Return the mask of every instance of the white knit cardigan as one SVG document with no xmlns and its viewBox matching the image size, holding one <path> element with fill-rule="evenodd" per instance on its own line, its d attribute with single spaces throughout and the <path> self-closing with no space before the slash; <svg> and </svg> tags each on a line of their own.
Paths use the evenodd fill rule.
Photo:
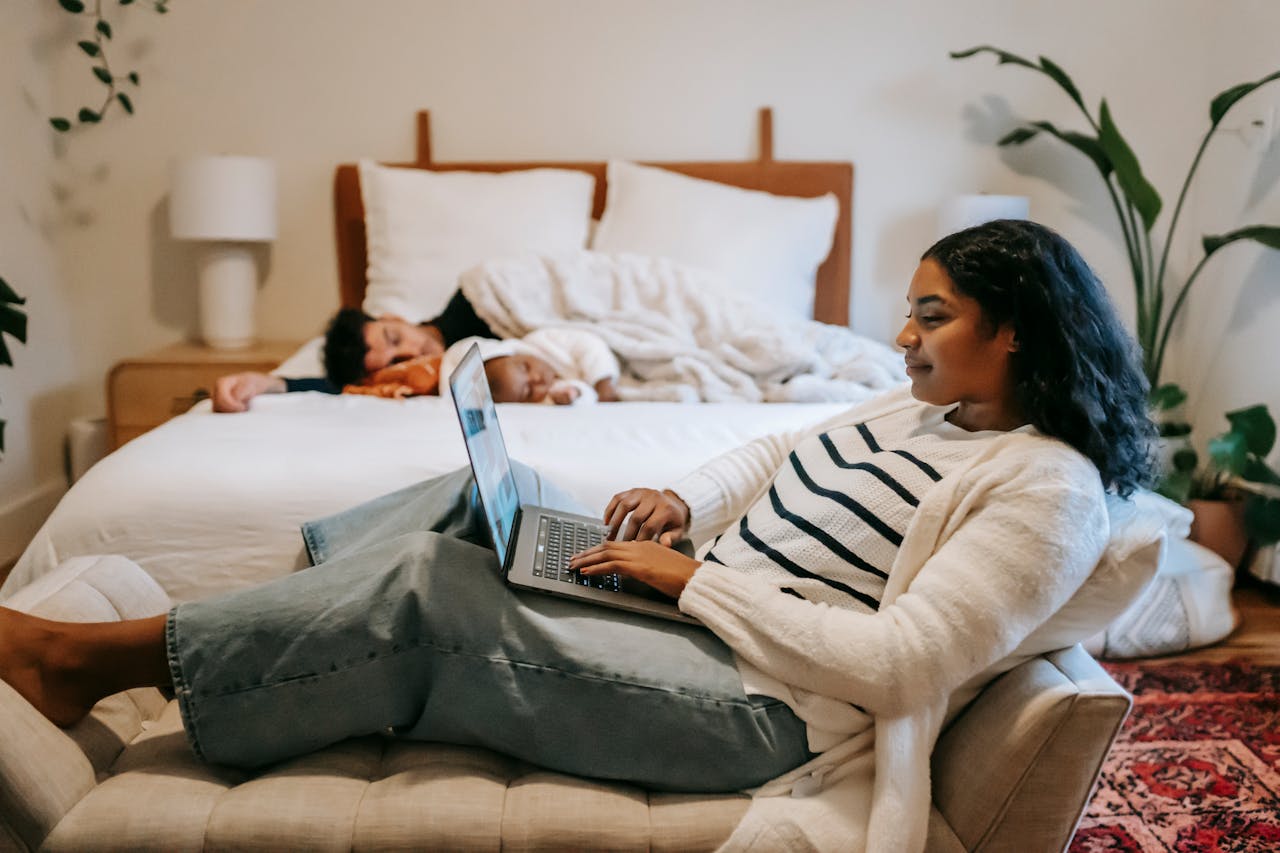
<svg viewBox="0 0 1280 853">
<path fill-rule="evenodd" d="M 1067 602 L 1098 563 L 1108 539 L 1109 525 L 1103 488 L 1096 468 L 1073 448 L 1038 434 L 1022 432 L 1003 435 L 938 483 L 923 498 L 909 526 L 890 574 L 878 613 L 865 614 L 813 604 L 777 592 L 780 581 L 748 575 L 713 563 L 703 563 L 679 599 L 681 609 L 699 618 L 747 662 L 787 684 L 798 694 L 810 693 L 861 706 L 873 716 L 874 725 L 756 791 L 748 811 L 722 850 L 921 851 L 925 844 L 930 806 L 929 756 L 945 719 L 995 676 L 1049 649 L 1023 642 Z M 755 502 L 796 442 L 835 427 L 867 421 L 917 403 L 903 387 L 799 433 L 761 439 L 710 462 L 672 487 L 691 508 L 691 538 L 699 544 L 723 530 Z"/>
</svg>

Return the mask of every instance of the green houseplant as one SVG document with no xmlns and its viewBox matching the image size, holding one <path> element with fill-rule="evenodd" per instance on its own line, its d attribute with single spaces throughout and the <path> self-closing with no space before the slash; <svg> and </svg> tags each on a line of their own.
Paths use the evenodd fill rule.
<svg viewBox="0 0 1280 853">
<path fill-rule="evenodd" d="M 4 337 L 7 333 L 20 343 L 25 344 L 27 331 L 27 316 L 17 306 L 25 304 L 25 299 L 20 296 L 0 277 L 0 366 L 12 366 L 13 361 Z M 4 433 L 5 421 L 0 418 L 0 455 L 4 450 Z"/>
<path fill-rule="evenodd" d="M 1036 62 L 988 45 L 950 53 L 954 60 L 990 53 L 999 63 L 1023 67 L 1048 77 L 1070 98 L 1088 123 L 1085 131 L 1062 129 L 1047 121 L 1029 121 L 1013 129 L 997 142 L 1002 146 L 1022 145 L 1041 135 L 1057 139 L 1087 157 L 1097 169 L 1108 192 L 1124 241 L 1135 293 L 1137 338 L 1143 352 L 1143 368 L 1152 389 L 1150 401 L 1160 420 L 1160 432 L 1167 440 L 1181 438 L 1182 448 L 1173 453 L 1158 491 L 1176 500 L 1221 499 L 1247 493 L 1242 516 L 1249 536 L 1262 544 L 1280 539 L 1279 478 L 1263 461 L 1275 442 L 1275 426 L 1265 406 L 1255 406 L 1226 413 L 1231 429 L 1209 442 L 1209 463 L 1200 471 L 1197 455 L 1185 437 L 1191 430 L 1189 423 L 1175 415 L 1188 396 L 1177 384 L 1160 382 L 1170 336 L 1190 290 L 1213 255 L 1232 242 L 1249 241 L 1280 250 L 1280 226 L 1251 225 L 1201 238 L 1202 257 L 1179 285 L 1170 280 L 1169 253 L 1189 189 L 1209 143 L 1232 108 L 1250 93 L 1280 77 L 1280 71 L 1225 89 L 1211 100 L 1208 111 L 1209 124 L 1183 181 L 1157 256 L 1152 236 L 1164 202 L 1143 172 L 1136 154 L 1121 133 L 1105 98 L 1101 100 L 1095 117 L 1067 72 L 1043 55 Z"/>
<path fill-rule="evenodd" d="M 1164 202 L 1143 173 L 1137 157 L 1120 132 L 1105 98 L 1101 100 L 1096 117 L 1091 113 L 1077 87 L 1062 68 L 1044 56 L 1037 63 L 988 45 L 950 53 L 957 60 L 988 52 L 997 57 L 999 64 L 1011 64 L 1039 72 L 1054 81 L 1078 107 L 1090 127 L 1088 131 L 1063 130 L 1047 121 L 1029 121 L 1009 132 L 996 143 L 1002 146 L 1021 145 L 1042 134 L 1054 137 L 1085 155 L 1099 171 L 1111 199 L 1125 243 L 1136 297 L 1136 333 L 1143 352 L 1143 367 L 1153 390 L 1153 403 L 1160 409 L 1172 408 L 1184 398 L 1175 386 L 1162 386 L 1160 380 L 1169 337 L 1190 289 L 1211 257 L 1222 248 L 1237 241 L 1252 241 L 1280 250 L 1280 226 L 1251 225 L 1220 234 L 1202 236 L 1201 244 L 1204 255 L 1176 290 L 1169 282 L 1168 257 L 1187 193 L 1209 143 L 1229 111 L 1244 97 L 1280 76 L 1280 70 L 1258 80 L 1233 86 L 1218 94 L 1209 105 L 1209 125 L 1185 177 L 1166 231 L 1158 260 L 1151 237 Z"/>
</svg>

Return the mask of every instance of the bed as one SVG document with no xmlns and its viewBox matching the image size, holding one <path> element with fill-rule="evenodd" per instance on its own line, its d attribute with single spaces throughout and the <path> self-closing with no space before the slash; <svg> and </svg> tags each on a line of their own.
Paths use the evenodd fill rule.
<svg viewBox="0 0 1280 853">
<path fill-rule="evenodd" d="M 286 574 L 307 564 L 299 524 L 467 464 L 451 402 L 434 396 L 395 401 L 358 396 L 295 393 L 258 397 L 247 414 L 214 415 L 207 401 L 127 444 L 98 463 L 69 490 L 19 560 L 0 592 L 2 598 L 74 556 L 119 553 L 136 561 L 177 601 L 193 600 Z M 586 407 L 503 405 L 499 411 L 511 455 L 543 472 L 589 508 L 602 508 L 610 495 L 624 487 L 666 485 L 716 455 L 762 434 L 810 425 L 847 407 L 847 403 L 713 403 L 630 402 Z M 770 233 L 794 229 L 796 246 L 809 250 L 809 292 L 784 294 L 787 311 L 805 305 L 814 319 L 844 327 L 849 309 L 853 166 L 848 163 L 785 162 L 773 159 L 771 114 L 765 109 L 760 116 L 758 158 L 742 162 L 663 163 L 662 172 L 707 182 L 771 194 L 729 197 L 729 210 L 717 220 L 732 220 L 757 201 L 766 207 Z M 369 249 L 385 249 L 386 229 L 375 234 L 360 173 L 372 174 L 365 163 L 339 165 L 334 179 L 334 208 L 341 305 L 369 307 L 369 280 L 378 269 Z M 419 113 L 417 156 L 413 162 L 380 168 L 439 175 L 526 173 L 547 168 L 591 176 L 588 204 L 596 239 L 609 227 L 617 243 L 619 220 L 604 216 L 610 178 L 624 173 L 607 163 L 434 163 L 431 157 L 429 115 Z M 285 375 L 304 375 L 316 361 L 316 340 L 281 367 Z M 822 215 L 830 234 L 815 242 L 810 225 L 819 199 L 832 207 Z M 437 226 L 443 253 L 464 242 L 439 233 L 452 225 Z M 650 222 L 644 238 L 651 239 L 670 222 Z M 543 228 L 542 214 L 513 228 Z M 756 257 L 750 263 L 766 268 L 775 259 Z M 822 244 L 822 256 L 812 257 L 812 246 Z M 480 205 L 488 223 L 495 215 Z"/>
</svg>

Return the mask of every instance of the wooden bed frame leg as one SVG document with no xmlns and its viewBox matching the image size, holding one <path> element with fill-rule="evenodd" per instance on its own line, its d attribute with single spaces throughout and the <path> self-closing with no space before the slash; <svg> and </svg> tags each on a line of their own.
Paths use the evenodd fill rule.
<svg viewBox="0 0 1280 853">
<path fill-rule="evenodd" d="M 773 116 L 771 107 L 762 107 L 759 111 L 759 161 L 768 162 L 774 160 L 773 147 Z"/>
<path fill-rule="evenodd" d="M 416 165 L 422 167 L 430 166 L 432 162 L 431 153 L 430 121 L 428 110 L 419 110 L 416 116 L 417 135 L 416 146 Z"/>
</svg>

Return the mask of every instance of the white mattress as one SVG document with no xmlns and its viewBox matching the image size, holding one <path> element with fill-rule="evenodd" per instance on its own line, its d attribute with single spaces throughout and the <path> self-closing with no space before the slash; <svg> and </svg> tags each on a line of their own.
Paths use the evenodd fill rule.
<svg viewBox="0 0 1280 853">
<path fill-rule="evenodd" d="M 120 554 L 135 560 L 179 602 L 276 578 L 307 564 L 298 525 L 467 463 L 452 403 L 434 396 L 396 402 L 366 397 L 298 393 L 260 396 L 245 414 L 213 414 L 207 402 L 133 441 L 95 465 L 65 496 L 15 567 L 0 593 L 5 597 L 67 558 L 88 554 Z M 510 455 L 536 468 L 587 506 L 601 511 L 613 493 L 632 486 L 666 486 L 709 459 L 759 435 L 809 425 L 847 408 L 849 404 L 718 404 L 620 403 L 581 407 L 502 405 L 498 410 Z"/>
</svg>

